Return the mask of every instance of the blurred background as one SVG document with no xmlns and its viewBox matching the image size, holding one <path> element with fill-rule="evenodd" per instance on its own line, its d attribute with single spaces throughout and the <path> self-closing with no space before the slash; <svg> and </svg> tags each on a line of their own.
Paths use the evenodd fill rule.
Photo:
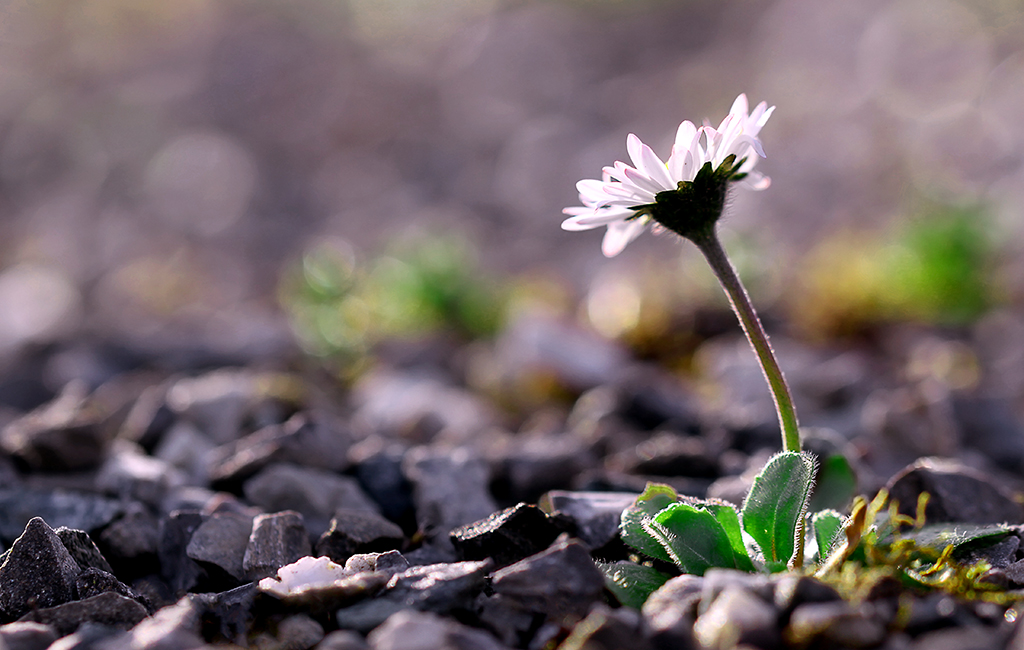
<svg viewBox="0 0 1024 650">
<path fill-rule="evenodd" d="M 601 167 L 625 156 L 625 135 L 633 131 L 664 156 L 681 119 L 721 121 L 738 92 L 778 107 L 762 134 L 768 157 L 759 167 L 774 180 L 768 192 L 733 194 L 723 227 L 726 243 L 768 318 L 804 340 L 857 336 L 873 323 L 904 319 L 954 326 L 995 318 L 985 333 L 1024 343 L 1024 322 L 1017 315 L 1024 299 L 1024 4 L 1018 0 L 627 0 L 176 0 L 1 0 L 0 5 L 0 358 L 8 375 L 33 350 L 86 339 L 159 354 L 191 347 L 242 360 L 279 355 L 295 338 L 314 354 L 356 357 L 388 334 L 452 319 L 472 337 L 495 332 L 511 304 L 547 302 L 608 339 L 625 338 L 643 355 L 664 332 L 679 334 L 679 314 L 722 301 L 693 250 L 673 238 L 645 235 L 612 261 L 600 256 L 601 232 L 561 232 L 561 207 L 577 204 L 575 181 L 599 176 Z M 47 367 L 55 386 L 89 365 L 81 354 L 66 354 Z"/>
</svg>

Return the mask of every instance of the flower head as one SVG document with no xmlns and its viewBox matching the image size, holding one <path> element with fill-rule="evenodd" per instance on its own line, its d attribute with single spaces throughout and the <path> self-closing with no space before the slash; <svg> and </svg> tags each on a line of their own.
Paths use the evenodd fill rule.
<svg viewBox="0 0 1024 650">
<path fill-rule="evenodd" d="M 754 170 L 758 157 L 766 156 L 757 135 L 775 109 L 762 102 L 749 112 L 745 93 L 736 98 L 729 113 L 717 129 L 706 123 L 699 127 L 688 121 L 680 123 L 668 162 L 664 162 L 634 134 L 627 136 L 627 151 L 634 166 L 619 161 L 603 169 L 602 180 L 587 179 L 577 182 L 582 207 L 567 207 L 562 211 L 570 217 L 562 223 L 562 229 L 575 231 L 607 226 L 602 248 L 605 256 L 612 257 L 618 254 L 652 222 L 658 227 L 672 230 L 685 237 L 691 237 L 714 224 L 720 216 L 727 186 L 735 181 L 750 189 L 761 190 L 769 187 L 770 179 Z"/>
</svg>

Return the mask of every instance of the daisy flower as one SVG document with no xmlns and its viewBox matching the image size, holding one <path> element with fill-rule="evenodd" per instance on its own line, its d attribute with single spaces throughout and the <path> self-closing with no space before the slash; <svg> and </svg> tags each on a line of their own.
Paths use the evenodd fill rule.
<svg viewBox="0 0 1024 650">
<path fill-rule="evenodd" d="M 602 179 L 585 179 L 576 183 L 582 206 L 565 208 L 563 212 L 570 217 L 561 223 L 563 229 L 572 231 L 585 230 L 606 226 L 602 249 L 605 256 L 612 257 L 618 254 L 652 222 L 655 228 L 672 230 L 687 238 L 713 225 L 720 216 L 728 184 L 736 182 L 750 189 L 763 190 L 769 186 L 770 179 L 754 170 L 759 157 L 766 156 L 757 135 L 775 109 L 762 102 L 749 113 L 746 95 L 741 93 L 735 100 L 729 113 L 716 129 L 707 123 L 698 127 L 688 120 L 680 123 L 669 158 L 666 163 L 634 134 L 627 136 L 627 149 L 632 165 L 619 161 L 603 169 Z"/>
</svg>

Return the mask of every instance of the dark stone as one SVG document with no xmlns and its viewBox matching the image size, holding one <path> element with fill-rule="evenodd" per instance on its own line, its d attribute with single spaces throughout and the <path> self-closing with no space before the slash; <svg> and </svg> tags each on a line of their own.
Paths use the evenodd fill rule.
<svg viewBox="0 0 1024 650">
<path fill-rule="evenodd" d="M 555 434 L 533 434 L 516 436 L 509 441 L 507 449 L 500 450 L 500 462 L 496 463 L 492 485 L 496 496 L 507 502 L 536 502 L 546 491 L 571 488 L 574 477 L 586 471 L 598 468 L 600 464 L 588 441 L 581 436 L 559 433 Z"/>
<path fill-rule="evenodd" d="M 328 424 L 325 416 L 313 420 L 306 414 L 297 414 L 282 424 L 269 425 L 215 450 L 209 476 L 215 486 L 220 485 L 230 486 L 239 485 L 272 463 L 289 463 L 336 472 L 344 471 L 349 465 L 347 453 L 351 443 L 351 435 L 338 423 Z"/>
<path fill-rule="evenodd" d="M 167 462 L 146 454 L 137 446 L 117 441 L 121 443 L 113 445 L 111 452 L 100 468 L 96 478 L 96 487 L 103 492 L 125 500 L 139 501 L 153 508 L 159 507 L 171 489 L 184 483 L 186 478 L 182 472 Z"/>
<path fill-rule="evenodd" d="M 9 650 L 44 650 L 57 640 L 58 636 L 54 629 L 50 626 L 34 622 L 20 621 L 0 626 L 0 645 Z"/>
<path fill-rule="evenodd" d="M 376 435 L 350 448 L 350 457 L 355 464 L 354 473 L 363 489 L 380 506 L 382 514 L 389 520 L 397 523 L 408 533 L 416 529 L 415 514 L 412 493 L 412 486 L 402 473 L 402 462 L 407 446 L 398 443 L 386 442 Z"/>
<path fill-rule="evenodd" d="M 331 519 L 336 511 L 343 508 L 378 512 L 379 508 L 362 490 L 355 479 L 324 470 L 288 464 L 271 464 L 243 484 L 246 500 L 267 512 L 277 512 L 285 510 L 293 510 L 302 514 L 305 524 L 311 535 L 318 537 L 329 528 Z"/>
<path fill-rule="evenodd" d="M 555 622 L 570 616 L 581 617 L 585 615 L 591 604 L 601 598 L 604 590 L 604 579 L 585 546 L 576 540 L 560 540 L 548 549 L 495 572 L 492 578 L 492 587 L 495 593 L 508 600 L 521 610 L 543 614 Z"/>
<path fill-rule="evenodd" d="M 61 636 L 71 634 L 84 622 L 92 622 L 124 630 L 130 629 L 149 616 L 149 612 L 141 604 L 130 598 L 111 592 L 107 592 L 92 597 L 73 601 L 47 608 L 35 609 L 23 616 L 22 620 L 41 622 L 54 628 Z"/>
<path fill-rule="evenodd" d="M 451 450 L 418 447 L 411 450 L 404 459 L 403 469 L 407 478 L 414 487 L 414 498 L 418 523 L 427 540 L 435 543 L 438 547 L 454 553 L 448 536 L 451 530 L 483 519 L 498 509 L 489 493 L 490 472 L 488 464 L 474 452 L 466 448 Z"/>
<path fill-rule="evenodd" d="M 248 578 L 254 580 L 275 575 L 279 568 L 310 554 L 311 546 L 302 516 L 295 511 L 286 511 L 278 513 L 257 515 L 253 522 L 252 529 L 243 559 L 242 568 Z"/>
<path fill-rule="evenodd" d="M 70 383 L 62 394 L 52 401 L 10 423 L 0 431 L 0 447 L 35 471 L 69 471 L 89 469 L 97 466 L 103 460 L 110 434 L 103 426 L 107 414 L 88 401 L 84 394 L 84 386 Z"/>
<path fill-rule="evenodd" d="M 704 585 L 704 577 L 692 575 L 681 575 L 671 579 L 648 597 L 641 610 L 642 616 L 650 632 L 650 639 L 655 647 L 661 649 L 682 649 L 694 647 L 693 628 Z"/>
<path fill-rule="evenodd" d="M 103 556 L 93 540 L 85 531 L 77 530 L 62 526 L 55 529 L 55 533 L 81 569 L 94 568 L 109 573 L 113 572 L 108 562 Z"/>
<path fill-rule="evenodd" d="M 133 403 L 118 432 L 118 438 L 135 442 L 148 451 L 152 451 L 160 441 L 163 435 L 175 421 L 175 416 L 166 403 L 166 397 L 169 386 L 165 383 L 144 388 Z"/>
<path fill-rule="evenodd" d="M 1016 648 L 1016 645 L 1004 646 L 1003 635 L 997 630 L 978 625 L 969 627 L 938 630 L 923 634 L 915 639 L 907 650 L 990 650 L 1001 647 Z"/>
<path fill-rule="evenodd" d="M 243 567 L 243 563 L 253 525 L 252 518 L 234 512 L 221 512 L 206 518 L 193 533 L 186 549 L 187 556 L 197 562 L 215 566 L 236 580 L 241 581 L 246 580 L 246 573 Z"/>
<path fill-rule="evenodd" d="M 134 650 L 188 650 L 207 646 L 200 634 L 202 607 L 192 602 L 191 598 L 185 597 L 175 604 L 163 608 L 131 629 L 129 641 L 123 645 Z"/>
<path fill-rule="evenodd" d="M 340 628 L 367 632 L 378 626 L 394 613 L 406 609 L 413 609 L 444 614 L 460 610 L 469 611 L 477 595 L 483 587 L 487 575 L 494 565 L 489 561 L 476 562 L 463 562 L 412 567 L 391 577 L 384 591 L 375 597 L 338 610 L 335 616 Z"/>
<path fill-rule="evenodd" d="M 327 634 L 324 638 L 317 646 L 317 650 L 369 650 L 369 646 L 363 636 L 351 630 L 336 630 Z"/>
<path fill-rule="evenodd" d="M 256 377 L 253 372 L 242 369 L 219 369 L 200 376 L 179 379 L 169 388 L 166 398 L 167 406 L 181 418 L 194 424 L 211 439 L 220 444 L 228 443 L 238 438 L 248 410 L 256 400 Z"/>
<path fill-rule="evenodd" d="M 136 577 L 149 572 L 151 567 L 156 559 L 159 545 L 159 520 L 139 502 L 130 502 L 124 514 L 112 522 L 98 534 L 97 541 L 117 575 Z"/>
<path fill-rule="evenodd" d="M 843 601 L 808 603 L 797 606 L 793 611 L 784 633 L 787 642 L 797 647 L 805 647 L 812 644 L 822 647 L 866 648 L 875 647 L 885 639 L 887 633 L 886 620 L 878 615 L 871 603 L 855 606 Z"/>
<path fill-rule="evenodd" d="M 100 623 L 84 621 L 75 632 L 61 638 L 59 642 L 53 646 L 53 650 L 98 650 L 116 647 L 128 638 L 127 632 L 121 629 Z"/>
<path fill-rule="evenodd" d="M 118 580 L 113 574 L 91 567 L 82 571 L 75 579 L 75 588 L 78 599 L 85 599 L 105 593 L 114 593 L 137 601 L 146 606 L 144 599 L 127 585 Z"/>
<path fill-rule="evenodd" d="M 1024 508 L 1013 496 L 985 475 L 956 461 L 933 458 L 924 458 L 905 468 L 891 479 L 887 486 L 891 499 L 898 502 L 900 513 L 913 517 L 916 513 L 918 496 L 925 491 L 931 495 L 925 511 L 925 517 L 929 524 L 945 522 L 982 524 L 999 523 L 1020 524 L 1024 519 Z"/>
<path fill-rule="evenodd" d="M 0 607 L 8 619 L 17 618 L 34 609 L 51 607 L 65 603 L 74 598 L 74 580 L 81 570 L 55 533 L 42 519 L 37 517 L 28 522 L 24 532 L 13 544 L 0 568 Z"/>
<path fill-rule="evenodd" d="M 160 520 L 159 529 L 158 555 L 162 576 L 176 595 L 180 596 L 193 588 L 204 574 L 203 569 L 187 555 L 186 550 L 194 532 L 200 526 L 204 519 L 203 515 L 197 511 L 182 511 L 173 512 Z"/>
<path fill-rule="evenodd" d="M 66 491 L 24 488 L 6 490 L 0 490 L 0 537 L 6 540 L 12 540 L 19 536 L 30 519 L 37 516 L 58 526 L 91 532 L 107 524 L 123 511 L 123 505 L 115 500 L 91 494 Z"/>
<path fill-rule="evenodd" d="M 318 644 L 326 636 L 323 626 L 313 618 L 305 614 L 295 614 L 280 621 L 277 626 L 276 642 L 280 648 L 290 650 L 307 650 Z"/>
<path fill-rule="evenodd" d="M 638 494 L 631 492 L 586 492 L 552 491 L 543 496 L 538 505 L 541 509 L 549 513 L 565 516 L 575 524 L 575 535 L 591 549 L 601 548 L 617 537 L 622 512 L 634 502 Z"/>
<path fill-rule="evenodd" d="M 678 476 L 713 479 L 719 477 L 720 469 L 716 456 L 709 451 L 707 443 L 704 438 L 693 436 L 685 436 L 670 432 L 660 432 L 636 446 L 619 453 L 609 460 L 611 467 L 629 473 L 654 476 Z"/>
<path fill-rule="evenodd" d="M 451 619 L 443 618 L 434 614 L 412 610 L 403 610 L 391 615 L 387 620 L 368 635 L 367 640 L 372 650 L 416 650 L 427 648 L 435 650 L 507 650 L 493 636 L 482 630 L 469 627 Z"/>
<path fill-rule="evenodd" d="M 782 574 L 776 581 L 774 591 L 774 600 L 775 606 L 785 613 L 800 605 L 810 603 L 834 602 L 842 598 L 835 588 L 811 576 L 803 576 L 792 574 Z"/>
<path fill-rule="evenodd" d="M 1024 471 L 1024 427 L 1014 411 L 1013 403 L 1004 397 L 956 395 L 952 400 L 953 412 L 960 426 L 962 443 L 966 446 L 977 449 L 1000 468 L 1017 473 Z"/>
<path fill-rule="evenodd" d="M 375 553 L 401 549 L 405 541 L 403 532 L 398 526 L 380 515 L 372 512 L 346 509 L 339 509 L 332 519 L 330 529 L 321 536 L 316 545 L 316 555 L 330 557 L 334 562 L 343 563 L 352 555 L 363 553 Z"/>
<path fill-rule="evenodd" d="M 565 529 L 536 506 L 521 503 L 515 506 L 493 514 L 483 520 L 457 528 L 451 532 L 451 539 L 460 560 L 480 560 L 491 557 L 500 568 L 546 549 Z"/>
<path fill-rule="evenodd" d="M 649 650 L 653 647 L 643 634 L 640 616 L 635 610 L 624 608 L 613 610 L 604 604 L 598 603 L 585 618 L 579 622 L 565 640 L 558 646 L 558 650 L 620 650 L 627 647 L 633 650 Z"/>
<path fill-rule="evenodd" d="M 250 583 L 219 593 L 192 594 L 190 598 L 199 609 L 204 623 L 216 629 L 219 634 L 239 645 L 244 645 L 249 629 L 255 618 L 253 609 L 258 591 L 256 583 Z"/>
<path fill-rule="evenodd" d="M 769 603 L 774 602 L 774 586 L 769 575 L 749 573 L 732 569 L 712 568 L 705 572 L 701 598 L 700 613 L 706 610 L 711 603 L 727 588 L 735 587 L 749 592 Z"/>
<path fill-rule="evenodd" d="M 702 611 L 694 624 L 693 631 L 694 637 L 700 647 L 709 648 L 732 648 L 741 644 L 746 644 L 766 650 L 778 647 L 781 641 L 778 623 L 779 614 L 772 605 L 751 591 L 740 586 L 728 585 L 708 605 L 702 605 Z"/>
</svg>

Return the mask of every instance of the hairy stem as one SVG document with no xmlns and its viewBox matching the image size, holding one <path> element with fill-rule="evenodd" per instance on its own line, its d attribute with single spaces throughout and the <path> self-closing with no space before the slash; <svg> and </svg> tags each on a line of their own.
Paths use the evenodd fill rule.
<svg viewBox="0 0 1024 650">
<path fill-rule="evenodd" d="M 703 235 L 691 238 L 704 255 L 723 288 L 758 359 L 762 370 L 771 390 L 781 428 L 784 450 L 797 452 L 801 450 L 798 422 L 790 391 L 759 318 L 742 283 L 727 256 L 714 230 L 710 229 Z"/>
</svg>

